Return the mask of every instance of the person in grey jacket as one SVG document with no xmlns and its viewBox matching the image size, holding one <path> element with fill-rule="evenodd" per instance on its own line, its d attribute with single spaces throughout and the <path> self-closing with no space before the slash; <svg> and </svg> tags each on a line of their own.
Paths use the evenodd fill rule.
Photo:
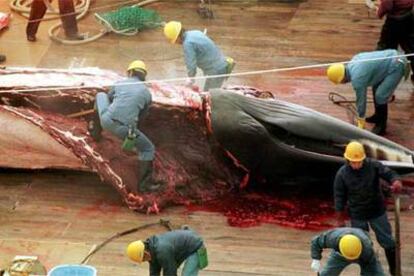
<svg viewBox="0 0 414 276">
<path fill-rule="evenodd" d="M 151 236 L 145 241 L 138 240 L 129 244 L 127 248 L 127 254 L 130 259 L 135 262 L 140 263 L 147 261 L 150 263 L 150 267 L 149 276 L 160 276 L 162 271 L 164 276 L 176 276 L 178 269 L 183 262 L 185 262 L 181 276 L 197 276 L 200 269 L 203 269 L 207 264 L 207 255 L 203 240 L 198 234 L 191 230 L 174 230 L 163 234 Z M 200 261 L 200 256 L 205 259 Z"/>
<path fill-rule="evenodd" d="M 331 65 L 327 71 L 328 78 L 336 84 L 351 82 L 356 94 L 356 104 L 358 116 L 358 127 L 364 128 L 366 122 L 375 123 L 372 132 L 378 135 L 385 135 L 388 116 L 388 101 L 394 92 L 407 70 L 409 70 L 407 59 L 400 54 L 397 50 L 392 49 L 388 50 L 368 52 L 356 54 L 351 60 L 351 62 L 345 65 L 341 63 Z M 371 86 L 374 96 L 375 112 L 373 116 L 366 118 L 367 90 Z"/>
<path fill-rule="evenodd" d="M 191 86 L 195 83 L 193 78 L 196 74 L 198 66 L 203 72 L 207 76 L 219 75 L 229 73 L 228 69 L 229 64 L 225 57 L 216 45 L 207 35 L 200 31 L 196 30 L 185 30 L 182 26 L 181 22 L 171 21 L 164 26 L 164 33 L 167 38 L 172 44 L 177 43 L 183 45 L 184 55 L 185 62 L 189 79 L 187 81 L 187 86 Z M 220 88 L 227 77 L 216 77 L 214 78 L 207 78 L 204 87 L 204 91 L 214 88 Z M 234 66 L 234 62 L 231 67 Z"/>
<path fill-rule="evenodd" d="M 312 260 L 311 269 L 316 272 L 318 272 L 320 276 L 338 276 L 350 263 L 356 263 L 360 265 L 361 271 L 360 276 L 385 276 L 383 269 L 374 251 L 373 244 L 368 233 L 360 229 L 354 228 L 337 228 L 325 232 L 313 238 L 311 242 L 311 256 Z M 325 266 L 321 269 L 320 261 L 322 258 L 323 249 L 332 249 L 331 253 Z"/>
<path fill-rule="evenodd" d="M 129 66 L 127 72 L 129 77 L 117 82 L 108 94 L 101 92 L 97 94 L 95 103 L 97 114 L 88 127 L 91 135 L 95 140 L 100 140 L 101 127 L 109 131 L 124 141 L 127 138 L 134 137 L 131 140 L 137 149 L 138 153 L 139 167 L 139 179 L 137 185 L 137 190 L 141 192 L 152 192 L 157 190 L 161 185 L 154 183 L 152 176 L 153 170 L 153 162 L 155 154 L 155 148 L 153 144 L 146 135 L 137 128 L 137 123 L 142 116 L 147 113 L 152 101 L 152 97 L 147 87 L 141 82 L 144 81 L 147 73 L 145 63 L 139 60 L 135 60 Z"/>
<path fill-rule="evenodd" d="M 395 275 L 395 249 L 396 245 L 392 233 L 392 229 L 387 217 L 386 208 L 383 195 L 381 190 L 380 179 L 385 179 L 388 183 L 392 183 L 391 190 L 396 193 L 400 192 L 402 188 L 402 184 L 398 175 L 393 171 L 376 160 L 372 160 L 366 157 L 363 145 L 358 142 L 354 141 L 348 144 L 345 150 L 344 156 L 347 161 L 337 172 L 334 182 L 334 195 L 335 209 L 339 214 L 343 213 L 347 204 L 351 221 L 351 226 L 357 228 L 369 231 L 369 226 L 372 228 L 380 245 L 384 248 L 388 263 L 391 275 Z"/>
</svg>

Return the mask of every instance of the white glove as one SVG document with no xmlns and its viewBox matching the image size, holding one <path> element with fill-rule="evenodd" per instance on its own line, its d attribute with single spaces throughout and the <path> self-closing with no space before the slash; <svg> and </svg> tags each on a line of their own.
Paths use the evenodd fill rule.
<svg viewBox="0 0 414 276">
<path fill-rule="evenodd" d="M 185 86 L 190 87 L 190 88 L 194 85 L 195 81 L 194 79 L 188 78 L 187 78 L 185 82 Z"/>
<path fill-rule="evenodd" d="M 311 265 L 311 269 L 315 272 L 320 272 L 321 266 L 320 260 L 317 260 L 313 259 Z"/>
</svg>

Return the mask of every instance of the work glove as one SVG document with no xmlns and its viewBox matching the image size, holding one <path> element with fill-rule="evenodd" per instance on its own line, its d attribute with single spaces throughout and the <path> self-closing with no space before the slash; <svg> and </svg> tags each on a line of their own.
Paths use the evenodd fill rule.
<svg viewBox="0 0 414 276">
<path fill-rule="evenodd" d="M 187 78 L 185 82 L 185 86 L 190 87 L 188 88 L 192 88 L 194 86 L 195 82 L 195 80 L 191 78 Z"/>
<path fill-rule="evenodd" d="M 357 124 L 358 128 L 363 129 L 365 128 L 365 118 L 357 118 Z"/>
<path fill-rule="evenodd" d="M 400 180 L 397 180 L 393 182 L 391 186 L 391 191 L 396 194 L 397 194 L 401 193 L 402 189 L 402 184 Z"/>
<path fill-rule="evenodd" d="M 321 265 L 320 260 L 317 260 L 313 259 L 311 265 L 311 269 L 315 272 L 320 272 L 321 268 Z"/>
</svg>

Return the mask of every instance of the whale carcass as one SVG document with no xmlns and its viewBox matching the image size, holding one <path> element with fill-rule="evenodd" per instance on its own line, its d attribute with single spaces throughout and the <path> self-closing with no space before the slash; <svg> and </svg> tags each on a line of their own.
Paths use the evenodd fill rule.
<svg viewBox="0 0 414 276">
<path fill-rule="evenodd" d="M 100 91 L 107 91 L 113 82 L 123 77 L 115 73 L 96 69 L 64 70 L 21 68 L 0 69 L 0 106 L 1 142 L 0 167 L 33 169 L 54 168 L 91 171 L 97 173 L 104 182 L 113 186 L 122 196 L 131 209 L 147 212 L 158 212 L 161 207 L 171 204 L 185 204 L 190 202 L 214 199 L 247 185 L 260 185 L 270 187 L 285 185 L 297 185 L 301 186 L 330 183 L 335 172 L 343 162 L 342 155 L 345 145 L 351 140 L 357 140 L 364 144 L 368 156 L 376 158 L 403 173 L 414 172 L 413 155 L 411 150 L 386 139 L 357 128 L 347 123 L 305 107 L 276 99 L 260 97 L 269 94 L 251 87 L 232 87 L 199 93 L 182 86 L 165 83 L 148 83 L 153 98 L 153 104 L 148 116 L 138 125 L 156 145 L 155 178 L 166 185 L 158 194 L 140 194 L 135 192 L 138 176 L 136 153 L 122 151 L 118 139 L 104 132 L 104 139 L 97 143 L 87 133 L 88 115 L 76 118 L 72 115 L 92 108 L 95 94 Z"/>
</svg>

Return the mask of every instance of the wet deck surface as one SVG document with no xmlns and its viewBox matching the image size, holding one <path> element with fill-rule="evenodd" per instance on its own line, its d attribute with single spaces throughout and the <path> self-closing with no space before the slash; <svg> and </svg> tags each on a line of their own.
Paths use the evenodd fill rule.
<svg viewBox="0 0 414 276">
<path fill-rule="evenodd" d="M 0 175 L 0 267 L 21 253 L 37 255 L 48 268 L 60 264 L 80 262 L 93 246 L 114 233 L 165 217 L 178 224 L 188 223 L 205 238 L 210 254 L 210 266 L 200 275 L 310 275 L 309 241 L 316 232 L 299 230 L 272 225 L 266 225 L 250 228 L 234 228 L 227 225 L 226 218 L 219 214 L 202 212 L 188 212 L 182 207 L 170 208 L 158 216 L 147 216 L 134 213 L 127 209 L 113 189 L 102 184 L 94 175 L 74 172 L 28 172 L 2 171 Z M 236 72 L 288 67 L 347 60 L 357 53 L 374 49 L 382 22 L 369 15 L 363 4 L 351 4 L 346 1 L 310 0 L 290 3 L 253 1 L 240 3 L 230 2 L 212 6 L 216 16 L 214 20 L 201 20 L 196 13 L 196 2 L 158 3 L 149 6 L 159 11 L 165 21 L 179 19 L 190 28 L 201 29 L 208 28 L 208 33 L 220 46 L 225 54 L 232 56 L 237 62 Z M 10 28 L 0 34 L 0 53 L 6 54 L 8 59 L 6 66 L 33 66 L 53 68 L 66 68 L 96 66 L 122 73 L 127 64 L 133 59 L 139 58 L 145 61 L 149 70 L 149 79 L 160 79 L 186 76 L 180 47 L 167 44 L 160 30 L 146 31 L 133 38 L 110 34 L 95 42 L 81 46 L 68 46 L 52 43 L 47 37 L 48 22 L 41 23 L 36 44 L 25 40 L 25 20 L 18 15 L 14 15 Z M 228 84 L 250 85 L 274 92 L 279 98 L 304 105 L 344 120 L 350 119 L 346 110 L 331 103 L 328 99 L 328 92 L 337 91 L 352 99 L 353 91 L 349 85 L 333 86 L 325 78 L 323 68 L 230 78 Z M 396 92 L 396 100 L 390 107 L 388 138 L 414 150 L 414 95 L 411 83 L 401 83 Z M 125 244 L 136 238 L 144 238 L 155 232 L 162 232 L 162 227 L 122 238 L 111 243 L 90 260 L 90 264 L 96 266 L 100 275 L 145 275 L 146 264 L 141 269 L 128 262 L 124 254 Z M 414 275 L 414 214 L 412 210 L 402 213 L 403 275 Z M 96 32 L 100 27 L 94 20 L 93 15 L 80 22 L 80 29 L 84 32 Z M 92 4 L 94 8 L 113 4 L 117 1 L 104 0 Z M 386 264 L 382 250 L 377 246 L 384 269 Z M 0 3 L 0 11 L 8 11 L 5 1 Z M 346 275 L 354 275 L 358 269 L 351 267 Z"/>
</svg>

